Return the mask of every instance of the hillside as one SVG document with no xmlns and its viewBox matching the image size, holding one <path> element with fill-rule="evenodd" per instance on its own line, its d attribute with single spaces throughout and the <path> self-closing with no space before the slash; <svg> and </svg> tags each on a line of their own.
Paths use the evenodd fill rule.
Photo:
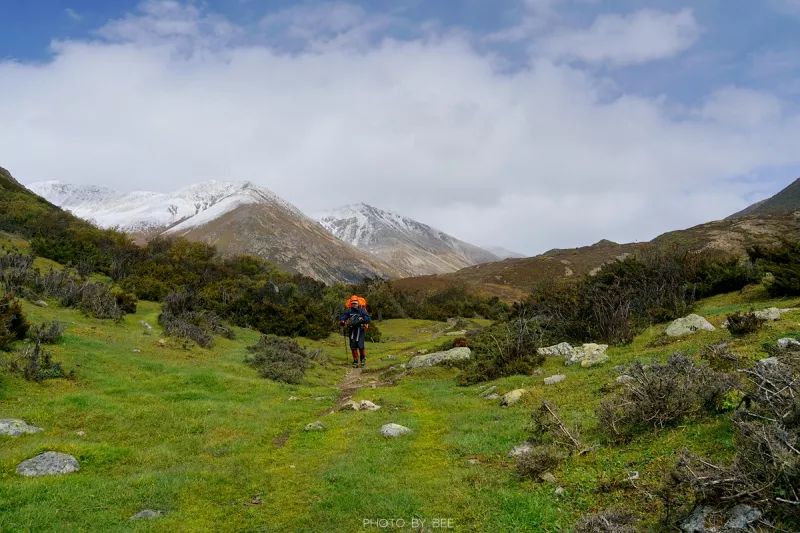
<svg viewBox="0 0 800 533">
<path fill-rule="evenodd" d="M 753 204 L 741 211 L 729 216 L 728 219 L 735 219 L 750 216 L 779 215 L 788 215 L 800 210 L 800 177 L 781 191 L 771 197 Z"/>
<path fill-rule="evenodd" d="M 746 216 L 745 217 L 711 222 L 683 230 L 677 230 L 660 235 L 650 242 L 619 244 L 604 240 L 590 246 L 568 249 L 553 250 L 531 258 L 511 259 L 469 267 L 450 274 L 403 279 L 392 282 L 402 288 L 429 290 L 460 284 L 465 285 L 482 294 L 498 296 L 509 301 L 525 297 L 538 283 L 550 280 L 569 279 L 591 273 L 606 263 L 647 248 L 676 247 L 712 254 L 717 257 L 743 257 L 748 248 L 756 245 L 771 246 L 787 240 L 792 241 L 800 240 L 800 219 L 792 215 Z"/>
<path fill-rule="evenodd" d="M 451 272 L 468 266 L 498 260 L 497 256 L 488 251 L 463 241 L 420 222 L 398 214 L 361 203 L 347 206 L 323 214 L 318 217 L 321 224 L 338 238 L 360 249 L 368 252 L 386 263 L 390 264 L 404 276 L 411 276 Z"/>
<path fill-rule="evenodd" d="M 214 245 L 224 254 L 253 254 L 273 262 L 283 268 L 327 282 L 357 281 L 365 277 L 396 276 L 399 272 L 378 259 L 332 237 L 318 224 L 269 190 L 247 182 L 222 182 L 213 180 L 166 193 L 139 191 L 122 193 L 103 187 L 74 185 L 51 181 L 30 184 L 31 189 L 48 200 L 103 228 L 118 228 L 144 241 L 159 235 L 175 235 Z"/>
<path fill-rule="evenodd" d="M 734 450 L 727 413 L 645 433 L 624 446 L 603 441 L 594 410 L 615 385 L 616 365 L 663 362 L 675 350 L 696 356 L 703 345 L 724 341 L 747 362 L 766 357 L 760 345 L 795 332 L 800 313 L 793 310 L 752 338 L 732 338 L 724 329 L 657 344 L 665 325 L 652 326 L 629 346 L 609 348 L 610 364 L 585 369 L 548 357 L 539 375 L 508 377 L 470 388 L 456 385 L 458 368 L 419 370 L 389 382 L 381 371 L 442 343 L 447 324 L 426 321 L 396 320 L 381 322 L 385 342 L 368 345 L 371 368 L 363 374 L 351 374 L 338 336 L 306 344 L 325 353 L 300 385 L 286 385 L 263 379 L 241 361 L 257 335 L 237 328 L 235 340 L 220 339 L 212 351 L 163 341 L 157 321 L 160 306 L 147 302 L 120 323 L 91 319 L 51 303 L 50 308 L 23 306 L 31 321 L 58 320 L 68 327 L 63 342 L 52 347 L 55 359 L 77 372 L 76 380 L 58 379 L 37 383 L 0 373 L 0 418 L 21 418 L 44 429 L 40 433 L 0 439 L 0 529 L 65 530 L 151 529 L 156 530 L 300 530 L 361 531 L 364 519 L 447 520 L 453 531 L 567 531 L 585 513 L 622 505 L 640 519 L 642 530 L 654 529 L 663 505 L 655 495 L 677 458 L 674 451 L 685 447 L 714 461 L 727 461 Z M 544 400 L 551 402 L 569 424 L 582 425 L 581 438 L 593 447 L 552 469 L 552 483 L 519 478 L 507 453 L 527 438 L 532 411 Z M 46 449 L 71 454 L 81 462 L 78 473 L 32 480 L 14 474 L 16 465 Z M 696 310 L 719 326 L 727 312 L 770 306 L 793 307 L 800 301 L 764 300 L 761 291 L 742 293 L 701 301 Z M 520 388 L 529 391 L 518 404 L 505 408 L 480 394 L 489 385 L 501 393 Z M 335 411 L 343 394 L 380 404 L 378 412 Z M 377 429 L 389 422 L 406 425 L 413 433 L 393 440 L 380 436 Z M 128 519 L 145 508 L 163 513 L 149 522 L 133 523 Z M 563 383 L 543 385 L 543 376 L 564 374 Z M 303 431 L 307 423 L 321 420 L 324 431 Z M 155 325 L 151 334 L 141 322 Z"/>
</svg>

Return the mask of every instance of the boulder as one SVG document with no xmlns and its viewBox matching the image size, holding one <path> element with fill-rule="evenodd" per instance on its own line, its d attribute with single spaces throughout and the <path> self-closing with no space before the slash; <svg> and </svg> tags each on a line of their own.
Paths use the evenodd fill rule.
<svg viewBox="0 0 800 533">
<path fill-rule="evenodd" d="M 304 429 L 306 431 L 323 431 L 327 428 L 323 425 L 321 421 L 316 421 L 306 425 Z"/>
<path fill-rule="evenodd" d="M 509 406 L 514 404 L 518 402 L 521 398 L 527 391 L 524 389 L 515 389 L 503 395 L 501 402 L 501 406 Z"/>
<path fill-rule="evenodd" d="M 490 386 L 480 392 L 480 396 L 485 398 L 486 397 L 496 392 L 497 390 L 497 386 Z"/>
<path fill-rule="evenodd" d="M 394 423 L 390 423 L 382 426 L 380 430 L 381 435 L 392 438 L 398 437 L 404 435 L 411 433 L 410 429 L 404 426 Z"/>
<path fill-rule="evenodd" d="M 159 510 L 145 509 L 141 511 L 130 517 L 130 520 L 148 520 L 158 518 L 162 516 L 163 512 Z"/>
<path fill-rule="evenodd" d="M 49 451 L 22 462 L 18 465 L 16 470 L 17 474 L 27 477 L 36 477 L 50 475 L 59 475 L 66 474 L 78 471 L 80 468 L 78 461 L 72 456 L 62 453 Z"/>
<path fill-rule="evenodd" d="M 565 342 L 561 342 L 561 343 L 547 347 L 539 348 L 537 350 L 538 355 L 550 356 L 557 356 L 568 357 L 573 354 L 573 347 L 569 343 Z"/>
<path fill-rule="evenodd" d="M 760 519 L 763 513 L 758 509 L 745 504 L 740 504 L 731 509 L 728 519 L 724 526 L 724 530 L 729 531 L 749 530 L 749 526 Z"/>
<path fill-rule="evenodd" d="M 27 424 L 25 421 L 16 419 L 0 419 L 0 435 L 16 437 L 25 434 L 29 434 L 36 433 L 43 430 L 41 428 Z"/>
<path fill-rule="evenodd" d="M 562 374 L 558 374 L 548 377 L 544 378 L 544 384 L 547 385 L 553 385 L 561 382 L 565 380 L 566 376 Z"/>
<path fill-rule="evenodd" d="M 609 345 L 592 343 L 586 343 L 579 347 L 574 347 L 571 355 L 565 358 L 565 365 L 581 364 L 583 367 L 583 361 L 586 360 L 590 361 L 586 366 L 593 366 L 608 361 L 608 357 L 606 353 Z"/>
<path fill-rule="evenodd" d="M 518 457 L 529 453 L 533 450 L 533 446 L 528 442 L 524 442 L 519 445 L 515 446 L 508 454 L 509 457 Z"/>
<path fill-rule="evenodd" d="M 356 411 L 360 410 L 360 403 L 352 400 L 348 400 L 348 401 L 344 403 L 340 406 L 339 410 L 351 410 Z"/>
<path fill-rule="evenodd" d="M 691 314 L 689 315 L 675 320 L 666 328 L 666 335 L 673 337 L 678 337 L 688 335 L 696 332 L 700 330 L 714 331 L 716 328 L 704 318 L 696 314 Z"/>
<path fill-rule="evenodd" d="M 378 410 L 382 407 L 368 400 L 362 400 L 359 404 L 359 410 L 363 410 L 374 411 Z"/>
<path fill-rule="evenodd" d="M 779 349 L 786 350 L 791 349 L 795 349 L 800 348 L 800 341 L 789 337 L 778 339 L 776 343 Z"/>
<path fill-rule="evenodd" d="M 544 481 L 553 484 L 557 484 L 557 480 L 554 475 L 550 472 L 546 472 L 540 476 L 542 481 Z"/>
<path fill-rule="evenodd" d="M 408 362 L 407 367 L 412 369 L 429 367 L 449 362 L 468 360 L 471 356 L 471 350 L 467 347 L 458 347 L 445 351 L 415 356 Z"/>
<path fill-rule="evenodd" d="M 32 301 L 33 305 L 44 308 L 47 308 L 48 306 L 47 302 L 46 302 L 42 300 L 37 300 L 33 302 Z"/>
<path fill-rule="evenodd" d="M 618 376 L 615 380 L 617 384 L 624 384 L 629 383 L 636 380 L 631 376 L 626 374 L 625 374 Z"/>
<path fill-rule="evenodd" d="M 706 524 L 706 517 L 713 512 L 713 508 L 706 506 L 696 506 L 691 514 L 682 521 L 679 526 L 681 530 L 686 533 L 703 533 L 707 531 Z"/>
<path fill-rule="evenodd" d="M 781 310 L 776 307 L 772 307 L 762 310 L 754 311 L 755 316 L 763 320 L 768 321 L 775 321 L 780 319 L 781 315 Z"/>
</svg>

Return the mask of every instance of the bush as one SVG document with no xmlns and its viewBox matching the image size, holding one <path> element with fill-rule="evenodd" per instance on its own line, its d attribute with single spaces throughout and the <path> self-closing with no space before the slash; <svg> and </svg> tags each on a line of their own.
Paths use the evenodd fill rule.
<svg viewBox="0 0 800 533">
<path fill-rule="evenodd" d="M 124 314 L 123 310 L 118 305 L 116 296 L 110 286 L 106 284 L 98 282 L 85 282 L 76 286 L 77 294 L 71 296 L 67 299 L 77 298 L 77 303 L 76 307 L 82 311 L 87 315 L 95 318 L 120 320 Z"/>
<path fill-rule="evenodd" d="M 201 309 L 196 297 L 185 292 L 173 292 L 166 296 L 162 306 L 162 312 L 159 316 L 158 320 L 166 335 L 176 337 L 189 339 L 195 342 L 200 346 L 207 348 L 213 346 L 213 338 L 215 334 L 228 338 L 233 338 L 233 331 L 213 312 Z"/>
<path fill-rule="evenodd" d="M 634 533 L 638 530 L 636 520 L 631 512 L 623 510 L 612 509 L 583 516 L 576 523 L 574 529 L 575 533 Z"/>
<path fill-rule="evenodd" d="M 768 248 L 755 248 L 748 251 L 751 258 L 761 270 L 770 274 L 772 279 L 765 285 L 770 296 L 792 296 L 800 294 L 800 243 L 788 243 L 778 247 Z"/>
<path fill-rule="evenodd" d="M 10 295 L 7 294 L 0 299 L 0 350 L 9 351 L 14 342 L 25 338 L 30 327 L 23 313 L 19 302 Z"/>
<path fill-rule="evenodd" d="M 705 361 L 715 370 L 728 371 L 737 368 L 740 364 L 740 358 L 730 350 L 728 343 L 724 342 L 712 344 L 706 346 L 701 349 L 699 355 Z"/>
<path fill-rule="evenodd" d="M 460 380 L 462 384 L 470 384 L 515 374 L 531 374 L 533 370 L 544 362 L 545 357 L 536 352 L 542 344 L 543 331 L 537 321 L 522 314 L 512 320 L 496 323 L 479 333 L 472 343 L 473 356 Z"/>
<path fill-rule="evenodd" d="M 31 327 L 28 335 L 34 342 L 42 344 L 56 344 L 61 341 L 65 328 L 63 324 L 57 321 L 49 321 Z"/>
<path fill-rule="evenodd" d="M 372 321 L 367 329 L 366 328 L 365 340 L 371 342 L 380 343 L 382 339 L 382 333 L 378 326 L 376 322 Z"/>
<path fill-rule="evenodd" d="M 52 361 L 52 354 L 43 348 L 41 343 L 37 342 L 19 352 L 7 365 L 10 371 L 21 375 L 27 380 L 40 382 L 49 379 L 68 377 L 73 377 L 74 373 L 65 373 L 60 363 Z"/>
<path fill-rule="evenodd" d="M 125 314 L 135 314 L 137 309 L 138 299 L 135 294 L 118 289 L 114 289 L 112 293 L 115 297 L 118 308 Z"/>
<path fill-rule="evenodd" d="M 557 447 L 548 445 L 539 445 L 534 447 L 529 451 L 520 455 L 516 459 L 516 468 L 517 474 L 521 477 L 537 480 L 545 473 L 552 470 L 558 466 L 567 458 L 568 454 Z"/>
<path fill-rule="evenodd" d="M 279 337 L 274 335 L 266 335 L 261 337 L 258 343 L 247 348 L 252 354 L 245 359 L 246 363 L 257 370 L 261 376 L 272 380 L 295 384 L 300 383 L 304 376 L 305 372 L 311 365 L 314 358 L 318 357 L 317 353 L 310 352 L 301 347 L 296 341 Z"/>
<path fill-rule="evenodd" d="M 733 415 L 735 457 L 729 465 L 716 465 L 687 452 L 683 453 L 664 490 L 665 494 L 670 497 L 684 489 L 688 489 L 694 501 L 687 502 L 686 510 L 698 503 L 712 502 L 729 506 L 748 504 L 758 507 L 783 530 L 800 530 L 800 412 L 800 358 L 794 353 L 767 363 L 761 363 L 743 372 L 749 381 L 747 395 Z"/>
<path fill-rule="evenodd" d="M 615 440 L 627 440 L 639 432 L 652 428 L 660 428 L 677 424 L 683 420 L 697 417 L 704 413 L 721 411 L 727 391 L 732 390 L 736 382 L 731 376 L 717 372 L 706 366 L 699 366 L 683 355 L 675 354 L 664 364 L 654 364 L 646 367 L 638 362 L 634 363 L 627 372 L 633 379 L 623 385 L 619 392 L 608 398 L 602 400 L 597 413 L 602 431 Z"/>
<path fill-rule="evenodd" d="M 759 317 L 752 311 L 743 313 L 738 311 L 732 314 L 726 316 L 727 326 L 730 333 L 735 336 L 741 336 L 757 332 L 762 326 L 765 321 L 765 319 Z"/>
</svg>

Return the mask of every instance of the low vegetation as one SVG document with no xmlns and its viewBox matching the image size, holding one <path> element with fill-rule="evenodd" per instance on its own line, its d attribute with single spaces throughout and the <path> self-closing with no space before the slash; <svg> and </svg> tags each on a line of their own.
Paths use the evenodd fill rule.
<svg viewBox="0 0 800 533">
<path fill-rule="evenodd" d="M 756 332 L 761 328 L 765 321 L 765 320 L 752 311 L 746 312 L 738 312 L 728 315 L 726 319 L 727 327 L 731 334 L 737 336 L 748 335 Z"/>
<path fill-rule="evenodd" d="M 14 342 L 25 339 L 30 326 L 23 313 L 20 303 L 9 294 L 0 297 L 0 350 L 6 351 L 10 350 Z"/>
<path fill-rule="evenodd" d="M 29 329 L 28 336 L 33 342 L 41 344 L 58 344 L 62 339 L 63 334 L 65 330 L 65 326 L 60 321 L 46 321 L 39 324 L 35 324 Z"/>
<path fill-rule="evenodd" d="M 262 377 L 282 382 L 295 384 L 301 382 L 307 369 L 312 365 L 314 360 L 318 358 L 319 354 L 302 348 L 296 341 L 272 335 L 266 335 L 261 337 L 258 343 L 247 348 L 251 355 L 247 356 L 245 362 L 257 370 Z"/>
</svg>

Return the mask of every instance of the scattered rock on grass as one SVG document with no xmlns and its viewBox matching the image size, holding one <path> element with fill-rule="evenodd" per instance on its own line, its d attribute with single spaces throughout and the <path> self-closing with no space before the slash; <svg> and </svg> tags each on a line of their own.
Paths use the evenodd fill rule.
<svg viewBox="0 0 800 533">
<path fill-rule="evenodd" d="M 378 410 L 382 407 L 368 400 L 362 400 L 359 404 L 359 410 L 363 410 L 374 411 Z"/>
<path fill-rule="evenodd" d="M 680 524 L 680 529 L 686 533 L 703 533 L 707 531 L 705 524 L 708 515 L 713 512 L 713 508 L 706 506 L 697 506 L 688 517 L 685 518 Z"/>
<path fill-rule="evenodd" d="M 357 402 L 352 400 L 348 400 L 348 401 L 342 404 L 339 409 L 342 410 L 349 410 L 358 411 L 360 408 L 360 404 Z"/>
<path fill-rule="evenodd" d="M 490 400 L 496 400 L 500 398 L 499 394 L 495 393 L 491 393 L 484 397 L 485 399 Z"/>
<path fill-rule="evenodd" d="M 36 477 L 48 475 L 59 475 L 77 472 L 80 468 L 78 461 L 70 455 L 49 451 L 22 462 L 18 465 L 16 470 L 17 474 L 27 477 Z"/>
<path fill-rule="evenodd" d="M 304 429 L 306 431 L 323 431 L 326 429 L 322 422 L 320 421 L 316 421 L 306 425 Z"/>
<path fill-rule="evenodd" d="M 789 337 L 778 339 L 777 344 L 778 348 L 784 350 L 791 349 L 800 348 L 800 341 Z"/>
<path fill-rule="evenodd" d="M 545 385 L 553 385 L 561 382 L 565 380 L 566 376 L 562 374 L 559 374 L 544 378 L 544 381 L 543 379 Z"/>
<path fill-rule="evenodd" d="M 724 531 L 730 531 L 749 530 L 749 526 L 760 519 L 763 513 L 758 509 L 745 504 L 741 504 L 734 507 L 730 512 L 728 521 L 724 524 Z"/>
<path fill-rule="evenodd" d="M 550 472 L 545 472 L 545 473 L 541 475 L 542 482 L 543 481 L 553 484 L 557 484 L 557 480 L 554 475 Z"/>
<path fill-rule="evenodd" d="M 781 310 L 776 307 L 772 307 L 762 310 L 754 311 L 754 315 L 758 318 L 767 321 L 775 321 L 780 319 L 781 315 Z"/>
<path fill-rule="evenodd" d="M 411 359 L 407 364 L 407 368 L 421 368 L 434 366 L 449 362 L 468 360 L 471 356 L 471 350 L 467 347 L 458 347 L 446 351 L 416 356 Z"/>
<path fill-rule="evenodd" d="M 515 389 L 503 395 L 501 402 L 501 406 L 509 406 L 514 404 L 518 402 L 521 398 L 527 391 L 524 389 Z"/>
<path fill-rule="evenodd" d="M 394 423 L 390 423 L 382 426 L 380 432 L 383 436 L 392 438 L 397 437 L 411 433 L 410 429 L 404 426 Z"/>
<path fill-rule="evenodd" d="M 25 434 L 29 434 L 36 433 L 43 430 L 41 428 L 27 424 L 25 421 L 16 419 L 0 419 L 0 435 L 16 437 Z"/>
<path fill-rule="evenodd" d="M 547 347 L 538 348 L 536 352 L 540 355 L 549 356 L 557 356 L 568 357 L 573 354 L 573 348 L 568 342 L 563 342 Z"/>
<path fill-rule="evenodd" d="M 484 389 L 480 392 L 480 396 L 485 398 L 486 397 L 491 394 L 496 392 L 497 390 L 497 386 L 491 386 L 489 387 Z"/>
<path fill-rule="evenodd" d="M 631 376 L 626 374 L 625 374 L 618 376 L 615 381 L 619 384 L 624 384 L 629 383 L 636 380 Z"/>
<path fill-rule="evenodd" d="M 519 445 L 515 446 L 508 454 L 509 457 L 519 457 L 529 453 L 533 450 L 533 446 L 528 442 L 524 442 Z"/>
<path fill-rule="evenodd" d="M 48 305 L 45 301 L 41 300 L 37 300 L 31 303 L 34 303 L 32 304 L 39 307 L 46 308 L 48 307 Z"/>
<path fill-rule="evenodd" d="M 701 330 L 714 331 L 716 328 L 700 315 L 694 314 L 690 314 L 685 317 L 679 318 L 670 323 L 666 330 L 666 335 L 672 337 L 678 337 L 691 334 Z"/>
<path fill-rule="evenodd" d="M 572 353 L 565 358 L 565 365 L 581 364 L 581 366 L 584 366 L 584 361 L 592 361 L 585 366 L 594 366 L 595 364 L 599 364 L 608 360 L 606 353 L 608 346 L 609 345 L 592 343 L 587 343 L 579 347 L 573 348 Z"/>
<path fill-rule="evenodd" d="M 159 510 L 145 509 L 141 511 L 130 517 L 130 520 L 148 520 L 158 518 L 162 516 L 163 512 Z"/>
<path fill-rule="evenodd" d="M 566 494 L 566 492 L 564 488 L 560 486 L 554 490 L 554 494 L 557 496 L 562 496 Z"/>
</svg>

